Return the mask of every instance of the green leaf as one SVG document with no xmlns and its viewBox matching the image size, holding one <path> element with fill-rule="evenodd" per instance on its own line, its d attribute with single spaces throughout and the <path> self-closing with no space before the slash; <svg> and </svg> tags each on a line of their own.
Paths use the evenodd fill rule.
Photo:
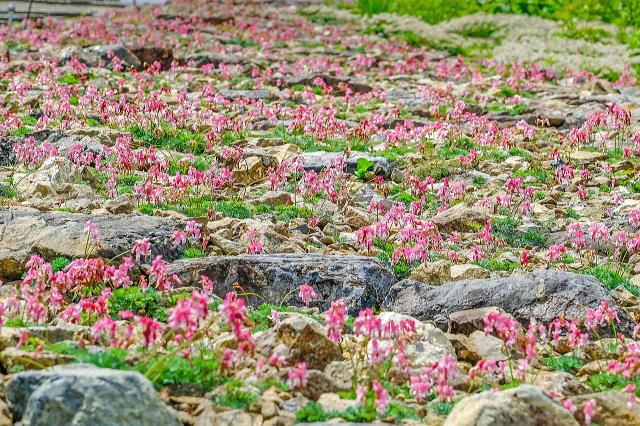
<svg viewBox="0 0 640 426">
<path fill-rule="evenodd" d="M 374 164 L 374 162 L 369 160 L 365 158 L 359 158 L 357 161 L 357 170 L 356 174 L 360 179 L 364 178 L 364 177 L 367 172 Z"/>
</svg>

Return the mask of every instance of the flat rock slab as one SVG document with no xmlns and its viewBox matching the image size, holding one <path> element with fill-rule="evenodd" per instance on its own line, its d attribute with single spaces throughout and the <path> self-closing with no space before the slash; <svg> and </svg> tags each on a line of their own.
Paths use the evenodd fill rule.
<svg viewBox="0 0 640 426">
<path fill-rule="evenodd" d="M 87 237 L 83 232 L 87 220 L 92 220 L 100 233 L 100 247 L 94 248 L 90 245 L 89 251 L 91 255 L 110 259 L 130 249 L 136 240 L 147 237 L 151 239 L 153 257 L 161 253 L 168 262 L 180 257 L 180 251 L 173 248 L 169 239 L 173 231 L 184 225 L 166 218 L 131 215 L 91 215 L 60 212 L 44 212 L 29 208 L 16 208 L 0 212 L 0 280 L 19 279 L 24 270 L 24 265 L 31 255 L 39 255 L 49 262 L 57 257 L 64 257 L 71 259 L 85 256 Z"/>
<path fill-rule="evenodd" d="M 180 424 L 174 414 L 159 398 L 151 382 L 138 372 L 107 369 L 84 364 L 76 364 L 67 366 L 19 373 L 7 384 L 6 398 L 13 415 L 14 421 L 22 420 L 22 424 L 34 426 L 75 425 L 97 425 L 166 426 L 176 426 Z"/>
<path fill-rule="evenodd" d="M 364 152 L 352 152 L 348 159 L 346 159 L 348 172 L 353 173 L 357 172 L 357 160 L 362 158 L 373 162 L 372 168 L 368 169 L 377 175 L 387 177 L 391 175 L 391 166 L 388 160 L 383 157 L 376 157 Z M 313 170 L 317 172 L 327 168 L 333 160 L 344 156 L 344 153 L 312 152 L 307 152 L 300 155 L 303 160 L 302 166 L 306 171 Z"/>
<path fill-rule="evenodd" d="M 383 304 L 384 309 L 409 315 L 421 320 L 432 319 L 441 324 L 446 324 L 451 314 L 458 311 L 486 307 L 497 307 L 512 315 L 515 319 L 525 324 L 533 317 L 547 324 L 566 312 L 568 318 L 583 318 L 588 309 L 598 307 L 602 301 L 610 302 L 612 307 L 617 309 L 617 304 L 598 280 L 591 276 L 553 270 L 538 270 L 527 274 L 501 278 L 479 279 L 451 282 L 438 286 L 427 285 L 413 280 L 402 280 L 392 287 Z M 632 320 L 621 310 L 617 310 L 621 321 L 620 327 L 627 332 L 633 329 Z"/>
<path fill-rule="evenodd" d="M 302 305 L 296 289 L 303 284 L 310 284 L 320 297 L 310 305 L 319 307 L 321 311 L 328 309 L 332 301 L 344 297 L 349 313 L 354 314 L 367 307 L 379 306 L 396 280 L 392 272 L 386 269 L 378 259 L 361 256 L 336 256 L 304 253 L 306 254 L 286 254 L 219 256 L 178 260 L 169 266 L 169 272 L 177 274 L 183 281 L 184 285 L 198 285 L 201 274 L 215 281 L 214 292 L 221 297 L 231 291 L 260 294 L 269 304 L 280 304 L 288 293 L 294 291 L 283 302 L 287 305 Z M 263 303 L 262 299 L 249 295 L 248 298 L 254 306 Z"/>
<path fill-rule="evenodd" d="M 220 90 L 218 93 L 227 99 L 235 100 L 241 98 L 245 98 L 250 100 L 267 99 L 271 99 L 271 94 L 266 90 Z"/>
</svg>

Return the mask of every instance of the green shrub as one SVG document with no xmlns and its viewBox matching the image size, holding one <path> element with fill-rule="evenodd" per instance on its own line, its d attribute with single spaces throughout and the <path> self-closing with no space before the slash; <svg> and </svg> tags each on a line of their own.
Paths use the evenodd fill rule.
<svg viewBox="0 0 640 426">
<path fill-rule="evenodd" d="M 250 403 L 258 400 L 257 396 L 251 392 L 243 391 L 239 388 L 244 385 L 242 382 L 234 381 L 229 381 L 226 385 L 227 388 L 224 396 L 215 399 L 215 403 L 219 405 L 228 406 L 234 408 L 248 408 Z"/>
<path fill-rule="evenodd" d="M 171 357 L 166 360 L 157 374 L 152 374 L 151 380 L 158 389 L 166 386 L 178 384 L 196 384 L 202 387 L 205 392 L 209 391 L 223 383 L 226 379 L 219 375 L 219 359 L 211 352 L 206 352 L 193 357 L 189 360 L 179 356 L 175 356 Z M 148 361 L 136 364 L 135 369 L 143 373 L 145 372 L 161 358 L 155 357 Z"/>
<path fill-rule="evenodd" d="M 492 221 L 493 234 L 495 237 L 504 239 L 506 243 L 512 246 L 515 245 L 516 237 L 516 227 L 522 223 L 519 219 L 511 218 L 497 218 Z"/>
<path fill-rule="evenodd" d="M 206 253 L 199 249 L 191 247 L 187 248 L 186 247 L 183 251 L 182 258 L 197 258 L 206 257 L 207 255 Z"/>
<path fill-rule="evenodd" d="M 134 287 L 122 288 L 116 289 L 108 302 L 109 312 L 110 316 L 114 319 L 120 319 L 117 315 L 119 311 L 129 310 L 137 315 L 143 315 L 163 321 L 166 321 L 167 317 L 166 311 L 167 307 L 160 306 L 161 300 L 161 296 L 159 292 L 153 288 L 147 286 L 146 293 L 143 293 L 141 287 L 135 286 Z"/>
<path fill-rule="evenodd" d="M 556 371 L 561 371 L 573 374 L 579 370 L 583 365 L 582 361 L 575 356 L 565 355 L 554 357 L 544 359 L 544 364 L 550 367 Z"/>
<path fill-rule="evenodd" d="M 544 234 L 535 231 L 530 229 L 521 235 L 517 240 L 519 246 L 531 245 L 537 247 L 546 248 L 549 246 L 544 235 Z"/>
<path fill-rule="evenodd" d="M 63 257 L 59 257 L 54 259 L 51 263 L 52 271 L 53 273 L 61 271 L 67 266 L 71 263 L 69 259 Z"/>
<path fill-rule="evenodd" d="M 506 260 L 491 259 L 487 260 L 481 260 L 477 262 L 472 262 L 472 263 L 482 267 L 491 271 L 512 271 L 519 268 L 519 264 Z"/>
</svg>

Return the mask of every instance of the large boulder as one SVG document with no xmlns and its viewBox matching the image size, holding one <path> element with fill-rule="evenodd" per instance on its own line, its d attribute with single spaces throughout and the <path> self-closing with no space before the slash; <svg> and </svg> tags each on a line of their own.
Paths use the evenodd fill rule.
<svg viewBox="0 0 640 426">
<path fill-rule="evenodd" d="M 403 280 L 393 286 L 383 304 L 384 309 L 409 315 L 422 320 L 430 318 L 440 324 L 447 324 L 450 314 L 463 310 L 486 307 L 498 307 L 510 314 L 517 320 L 526 324 L 533 317 L 545 323 L 550 322 L 564 313 L 570 318 L 583 318 L 588 309 L 598 307 L 602 301 L 610 302 L 615 309 L 619 307 L 598 280 L 591 276 L 554 270 L 538 270 L 530 273 L 502 278 L 481 279 L 450 282 L 440 286 L 432 286 L 410 280 Z M 628 332 L 632 329 L 631 320 L 623 311 L 618 310 L 622 329 Z"/>
<path fill-rule="evenodd" d="M 463 399 L 455 406 L 445 421 L 444 426 L 510 426 L 514 425 L 523 426 L 570 426 L 579 424 L 573 417 L 571 413 L 539 388 L 531 385 L 522 385 L 518 387 L 499 392 L 486 391 Z"/>
<path fill-rule="evenodd" d="M 59 212 L 44 212 L 28 208 L 13 208 L 9 210 L 0 211 L 0 280 L 19 279 L 24 270 L 23 266 L 31 255 L 37 254 L 50 261 L 58 257 L 77 258 L 85 256 L 87 237 L 83 232 L 86 221 L 92 220 L 100 233 L 100 246 L 95 248 L 90 245 L 90 255 L 111 259 L 129 250 L 137 239 L 147 237 L 151 239 L 153 256 L 160 254 L 168 261 L 174 260 L 181 254 L 180 250 L 173 248 L 169 239 L 173 231 L 184 225 L 165 218 L 129 215 L 90 215 Z"/>
<path fill-rule="evenodd" d="M 302 305 L 295 289 L 304 284 L 312 285 L 319 298 L 311 303 L 323 310 L 328 309 L 332 301 L 343 297 L 350 313 L 354 314 L 366 307 L 379 306 L 396 280 L 392 272 L 385 268 L 379 260 L 371 257 L 353 256 L 337 256 L 314 254 L 286 254 L 220 256 L 178 260 L 169 266 L 169 272 L 177 274 L 185 285 L 198 285 L 202 274 L 215 282 L 214 292 L 223 298 L 226 293 L 239 288 L 241 292 L 249 294 L 247 299 L 255 305 L 263 303 L 263 299 L 249 295 L 255 293 L 263 297 L 268 303 L 277 304 Z M 290 297 L 284 297 L 291 292 Z"/>
<path fill-rule="evenodd" d="M 6 389 L 6 398 L 15 421 L 22 420 L 22 424 L 34 426 L 75 425 L 107 425 L 124 424 L 131 425 L 178 426 L 179 422 L 174 414 L 159 398 L 150 381 L 137 372 L 106 369 L 84 364 L 75 364 L 63 367 L 56 367 L 44 370 L 21 372 L 8 382 Z"/>
</svg>

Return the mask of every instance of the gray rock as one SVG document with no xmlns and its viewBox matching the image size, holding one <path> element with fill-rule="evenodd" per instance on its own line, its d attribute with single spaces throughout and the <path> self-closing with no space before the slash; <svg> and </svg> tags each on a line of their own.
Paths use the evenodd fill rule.
<svg viewBox="0 0 640 426">
<path fill-rule="evenodd" d="M 92 67 L 97 65 L 98 59 L 98 54 L 95 52 L 87 49 L 83 49 L 79 46 L 74 45 L 70 45 L 65 47 L 59 52 L 57 56 L 60 60 L 63 65 L 69 62 L 74 58 L 80 62 L 86 65 Z"/>
<path fill-rule="evenodd" d="M 229 65 L 236 65 L 242 63 L 243 59 L 239 56 L 235 55 L 218 53 L 211 53 L 206 55 L 202 54 L 193 55 L 186 58 L 188 62 L 192 61 L 195 63 L 195 67 L 199 68 L 205 65 L 210 64 L 217 67 L 222 63 Z"/>
<path fill-rule="evenodd" d="M 270 93 L 266 90 L 220 90 L 219 94 L 228 99 L 232 99 L 245 98 L 252 100 L 264 99 L 268 99 L 271 97 Z"/>
<path fill-rule="evenodd" d="M 379 306 L 391 287 L 396 281 L 394 276 L 379 260 L 370 257 L 350 256 L 336 256 L 304 253 L 306 254 L 285 254 L 222 256 L 178 260 L 169 266 L 169 272 L 177 274 L 183 281 L 185 285 L 197 285 L 201 275 L 209 277 L 216 283 L 215 292 L 222 297 L 228 292 L 234 290 L 233 284 L 237 282 L 245 293 L 257 293 L 266 299 L 268 303 L 280 304 L 285 295 L 306 282 L 313 287 L 320 298 L 310 304 L 326 311 L 330 306 L 331 302 L 343 297 L 351 315 L 366 307 Z M 302 305 L 296 291 L 283 302 L 290 305 Z M 249 300 L 255 305 L 262 303 L 261 299 L 248 295 Z"/>
<path fill-rule="evenodd" d="M 299 85 L 313 85 L 315 79 L 320 78 L 328 85 L 333 87 L 334 90 L 338 91 L 341 84 L 345 85 L 355 92 L 358 93 L 367 93 L 371 91 L 372 87 L 364 83 L 356 81 L 346 77 L 340 77 L 319 73 L 309 73 L 307 74 L 302 74 L 286 78 L 284 82 L 288 87 Z"/>
<path fill-rule="evenodd" d="M 577 128 L 583 125 L 589 116 L 590 115 L 598 111 L 605 109 L 604 105 L 598 102 L 589 102 L 576 106 L 572 105 L 568 110 L 568 114 L 563 124 L 558 128 L 562 129 L 566 129 Z"/>
<path fill-rule="evenodd" d="M 33 172 L 16 173 L 14 176 L 15 182 L 15 187 L 18 193 L 23 196 L 32 198 L 35 196 L 53 196 L 70 192 L 69 185 L 91 179 L 91 172 L 84 166 L 79 167 L 69 160 L 63 157 L 50 157 L 44 161 L 37 171 Z"/>
<path fill-rule="evenodd" d="M 364 152 L 352 152 L 350 156 L 347 160 L 347 168 L 350 173 L 355 173 L 357 170 L 357 163 L 358 159 L 363 158 L 373 162 L 374 163 L 370 171 L 373 171 L 376 175 L 388 177 L 392 173 L 391 165 L 387 159 L 383 157 L 376 157 Z M 343 153 L 311 152 L 301 153 L 300 157 L 304 160 L 303 167 L 306 171 L 313 170 L 317 172 L 328 167 L 332 158 L 342 157 Z"/>
<path fill-rule="evenodd" d="M 17 140 L 17 138 L 9 136 L 2 136 L 0 139 L 0 166 L 10 166 L 14 165 L 15 161 L 15 156 L 13 151 L 13 147 Z"/>
<path fill-rule="evenodd" d="M 89 52 L 97 54 L 103 60 L 108 68 L 111 63 L 112 59 L 108 57 L 110 51 L 113 51 L 114 56 L 118 57 L 121 61 L 121 63 L 125 68 L 130 67 L 140 67 L 142 62 L 128 49 L 122 45 L 114 44 L 107 45 L 99 45 L 91 46 L 86 48 Z"/>
<path fill-rule="evenodd" d="M 546 324 L 566 312 L 568 317 L 582 318 L 589 308 L 597 308 L 602 301 L 610 302 L 614 309 L 618 306 L 598 280 L 591 276 L 553 270 L 538 270 L 531 273 L 503 278 L 480 279 L 452 282 L 437 286 L 431 286 L 410 280 L 403 280 L 393 286 L 383 304 L 384 309 L 407 314 L 422 320 L 433 319 L 437 322 L 447 322 L 449 315 L 457 311 L 486 307 L 499 307 L 524 324 L 533 316 Z M 633 328 L 630 318 L 619 309 L 620 327 L 628 332 Z"/>
<path fill-rule="evenodd" d="M 81 145 L 84 152 L 89 151 L 96 155 L 103 153 L 104 145 L 96 138 L 84 135 L 79 135 L 67 134 L 63 132 L 52 132 L 44 141 L 59 147 L 59 153 L 62 154 L 67 155 L 72 148 L 77 145 Z"/>
<path fill-rule="evenodd" d="M 161 402 L 150 381 L 137 372 L 106 369 L 84 364 L 76 364 L 63 367 L 56 367 L 44 370 L 23 372 L 16 375 L 8 384 L 6 390 L 6 397 L 15 420 L 22 420 L 21 424 L 33 426 L 44 425 L 113 425 L 117 424 L 136 425 L 164 425 L 171 426 L 180 424 L 172 411 Z"/>
<path fill-rule="evenodd" d="M 540 388 L 530 385 L 522 385 L 518 387 L 495 393 L 487 391 L 463 399 L 455 406 L 445 421 L 444 426 L 536 426 L 540 425 L 551 426 L 567 426 L 578 425 L 572 414 L 551 397 L 543 392 Z"/>
<path fill-rule="evenodd" d="M 27 208 L 14 208 L 0 212 L 0 279 L 5 280 L 19 279 L 23 271 L 23 265 L 34 253 L 50 261 L 58 257 L 75 258 L 84 257 L 87 237 L 83 232 L 86 220 L 92 220 L 100 233 L 101 246 L 92 250 L 92 255 L 110 259 L 130 249 L 137 239 L 147 237 L 151 239 L 153 257 L 161 253 L 166 261 L 173 261 L 181 254 L 180 250 L 172 248 L 169 238 L 174 230 L 184 226 L 169 219 L 149 216 L 121 215 L 90 215 L 59 212 L 44 212 Z"/>
</svg>

